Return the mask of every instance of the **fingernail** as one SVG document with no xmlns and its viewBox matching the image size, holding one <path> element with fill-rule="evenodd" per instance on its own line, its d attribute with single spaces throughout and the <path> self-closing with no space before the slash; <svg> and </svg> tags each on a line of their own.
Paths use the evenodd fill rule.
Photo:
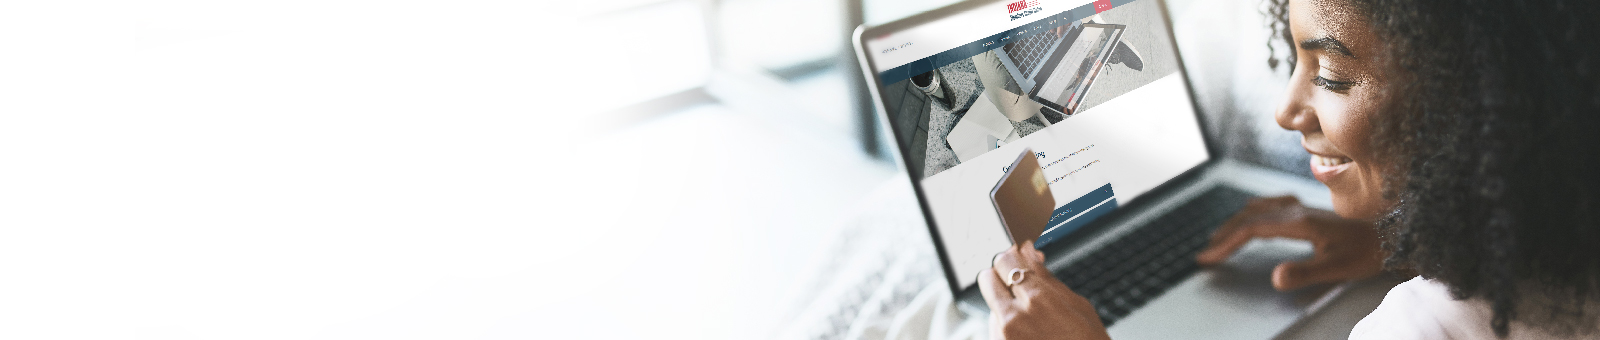
<svg viewBox="0 0 1600 340">
<path fill-rule="evenodd" d="M 1285 279 L 1286 274 L 1285 271 L 1280 268 L 1273 271 L 1271 280 L 1274 288 L 1281 291 L 1286 290 Z"/>
</svg>

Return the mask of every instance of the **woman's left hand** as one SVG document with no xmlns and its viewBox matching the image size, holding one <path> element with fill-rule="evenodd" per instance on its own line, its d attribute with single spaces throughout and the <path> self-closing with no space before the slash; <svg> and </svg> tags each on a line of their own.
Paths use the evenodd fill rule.
<svg viewBox="0 0 1600 340">
<path fill-rule="evenodd" d="M 992 340 L 1067 339 L 1109 339 L 1104 326 L 1090 303 L 1054 277 L 1045 267 L 1043 253 L 1035 249 L 1031 240 L 1020 245 L 1016 245 L 995 257 L 992 267 L 981 272 L 978 279 L 980 289 L 990 309 L 990 331 Z M 1007 287 L 1006 280 L 1019 278 L 1013 285 Z M 1021 274 L 1011 275 L 1013 269 L 1021 269 Z"/>
</svg>

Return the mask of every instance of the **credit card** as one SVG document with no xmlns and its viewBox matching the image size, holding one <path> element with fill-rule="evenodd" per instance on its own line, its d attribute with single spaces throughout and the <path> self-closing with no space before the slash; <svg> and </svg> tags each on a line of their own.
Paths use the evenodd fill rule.
<svg viewBox="0 0 1600 340">
<path fill-rule="evenodd" d="M 1046 178 L 1038 162 L 1038 156 L 1029 149 L 1024 149 L 992 190 L 990 196 L 1008 236 L 1014 245 L 1037 239 L 1045 229 L 1050 216 L 1056 206 Z"/>
</svg>

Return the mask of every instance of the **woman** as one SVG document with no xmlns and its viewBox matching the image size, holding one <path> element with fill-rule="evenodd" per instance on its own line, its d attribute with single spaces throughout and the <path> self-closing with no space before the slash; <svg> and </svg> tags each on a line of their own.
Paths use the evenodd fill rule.
<svg viewBox="0 0 1600 340">
<path fill-rule="evenodd" d="M 1274 27 L 1292 48 L 1290 86 L 1275 119 L 1282 127 L 1303 133 L 1302 145 L 1312 154 L 1313 177 L 1330 187 L 1335 211 L 1309 210 L 1291 198 L 1258 200 L 1220 227 L 1197 260 L 1203 264 L 1218 264 L 1253 237 L 1289 237 L 1310 240 L 1317 250 L 1311 261 L 1278 265 L 1271 278 L 1278 289 L 1289 290 L 1311 284 L 1365 278 L 1387 271 L 1419 276 L 1394 288 L 1375 311 L 1355 326 L 1351 339 L 1600 338 L 1600 178 L 1600 39 L 1599 10 L 1589 1 L 1413 0 L 1280 0 L 1273 4 Z M 1044 272 L 1043 255 L 1026 244 L 997 256 L 993 268 L 980 274 L 979 284 L 992 310 L 991 331 L 994 339 L 1106 339 L 1104 328 L 1088 302 L 1048 275 L 1007 288 L 996 273 L 1018 268 Z"/>
</svg>

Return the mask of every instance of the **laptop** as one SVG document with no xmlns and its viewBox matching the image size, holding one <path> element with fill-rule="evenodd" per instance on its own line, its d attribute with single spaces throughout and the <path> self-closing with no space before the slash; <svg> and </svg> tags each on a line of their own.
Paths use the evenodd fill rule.
<svg viewBox="0 0 1600 340">
<path fill-rule="evenodd" d="M 1199 115 L 1161 0 L 1056 0 L 978 1 L 959 3 L 908 18 L 855 30 L 854 44 L 880 116 L 894 135 L 900 163 L 907 169 L 949 284 L 964 312 L 987 313 L 975 278 L 1012 241 L 992 194 L 1018 163 L 1037 168 L 1048 188 L 1050 212 L 1035 241 L 1055 276 L 1091 302 L 1114 339 L 1267 339 L 1279 334 L 1338 295 L 1343 286 L 1327 285 L 1280 293 L 1270 286 L 1270 273 L 1277 262 L 1309 259 L 1311 246 L 1301 241 L 1254 240 L 1226 263 L 1212 268 L 1198 268 L 1193 258 L 1207 243 L 1211 232 L 1255 196 L 1292 194 L 1311 207 L 1332 208 L 1325 187 L 1302 177 L 1219 157 Z M 1025 117 L 1029 108 L 1068 114 L 1053 122 Z M 1120 49 L 1141 51 L 1135 63 L 1108 63 Z M 911 78 L 927 79 L 930 74 L 941 80 L 913 82 Z M 1013 106 L 1011 100 L 1034 101 Z"/>
</svg>

